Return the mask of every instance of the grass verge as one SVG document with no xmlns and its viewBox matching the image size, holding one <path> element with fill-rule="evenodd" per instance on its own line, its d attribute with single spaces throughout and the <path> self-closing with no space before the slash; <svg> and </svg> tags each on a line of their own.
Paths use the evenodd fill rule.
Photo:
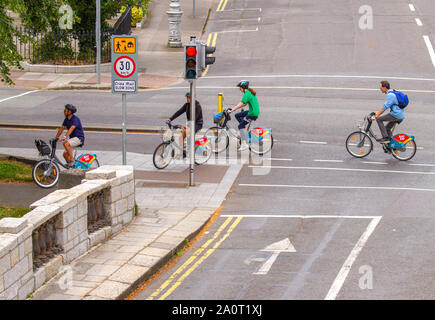
<svg viewBox="0 0 435 320">
<path fill-rule="evenodd" d="M 0 205 L 0 219 L 8 217 L 19 218 L 23 216 L 30 211 L 30 209 L 18 207 L 1 207 Z"/>
<path fill-rule="evenodd" d="M 32 169 L 33 169 L 31 165 L 16 161 L 10 160 L 2 160 L 0 163 L 0 183 L 16 183 L 31 182 L 33 181 L 32 176 Z"/>
</svg>

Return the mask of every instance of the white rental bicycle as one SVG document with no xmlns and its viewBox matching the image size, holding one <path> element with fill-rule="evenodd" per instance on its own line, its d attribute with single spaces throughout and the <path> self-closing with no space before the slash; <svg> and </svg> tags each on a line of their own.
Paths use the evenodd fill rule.
<svg viewBox="0 0 435 320">
<path fill-rule="evenodd" d="M 168 128 L 163 135 L 163 142 L 157 146 L 153 154 L 153 162 L 154 166 L 158 169 L 163 169 L 167 167 L 172 161 L 176 155 L 176 150 L 178 150 L 178 153 L 184 154 L 185 150 L 176 142 L 175 135 L 179 133 L 179 132 L 182 127 L 181 125 L 172 125 L 171 122 L 167 122 Z M 211 156 L 212 152 L 210 141 L 204 136 L 196 139 L 194 144 L 195 148 L 194 155 L 195 163 L 199 165 L 203 164 L 208 161 Z"/>
</svg>

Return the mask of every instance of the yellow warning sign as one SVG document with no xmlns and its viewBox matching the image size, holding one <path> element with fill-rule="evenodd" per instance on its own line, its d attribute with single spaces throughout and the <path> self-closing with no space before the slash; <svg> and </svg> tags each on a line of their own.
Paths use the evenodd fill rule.
<svg viewBox="0 0 435 320">
<path fill-rule="evenodd" d="M 136 40 L 135 38 L 125 37 L 120 37 L 118 38 L 114 38 L 114 53 L 132 53 L 130 54 L 136 53 Z"/>
</svg>

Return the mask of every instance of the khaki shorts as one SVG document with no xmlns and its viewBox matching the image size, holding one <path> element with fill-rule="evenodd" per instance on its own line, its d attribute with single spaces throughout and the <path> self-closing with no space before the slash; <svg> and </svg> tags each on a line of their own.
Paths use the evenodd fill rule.
<svg viewBox="0 0 435 320">
<path fill-rule="evenodd" d="M 71 147 L 71 148 L 75 148 L 82 144 L 81 140 L 79 138 L 75 137 L 71 138 L 67 139 L 67 140 L 69 143 Z"/>
</svg>

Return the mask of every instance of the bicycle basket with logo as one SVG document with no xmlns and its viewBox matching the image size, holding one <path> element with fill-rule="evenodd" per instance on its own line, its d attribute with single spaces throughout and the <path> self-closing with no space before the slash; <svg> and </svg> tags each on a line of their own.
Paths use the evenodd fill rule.
<svg viewBox="0 0 435 320">
<path fill-rule="evenodd" d="M 35 141 L 35 145 L 38 150 L 40 155 L 43 156 L 50 155 L 51 151 L 51 150 L 48 144 L 43 141 L 43 140 L 38 139 L 36 140 Z"/>
</svg>

